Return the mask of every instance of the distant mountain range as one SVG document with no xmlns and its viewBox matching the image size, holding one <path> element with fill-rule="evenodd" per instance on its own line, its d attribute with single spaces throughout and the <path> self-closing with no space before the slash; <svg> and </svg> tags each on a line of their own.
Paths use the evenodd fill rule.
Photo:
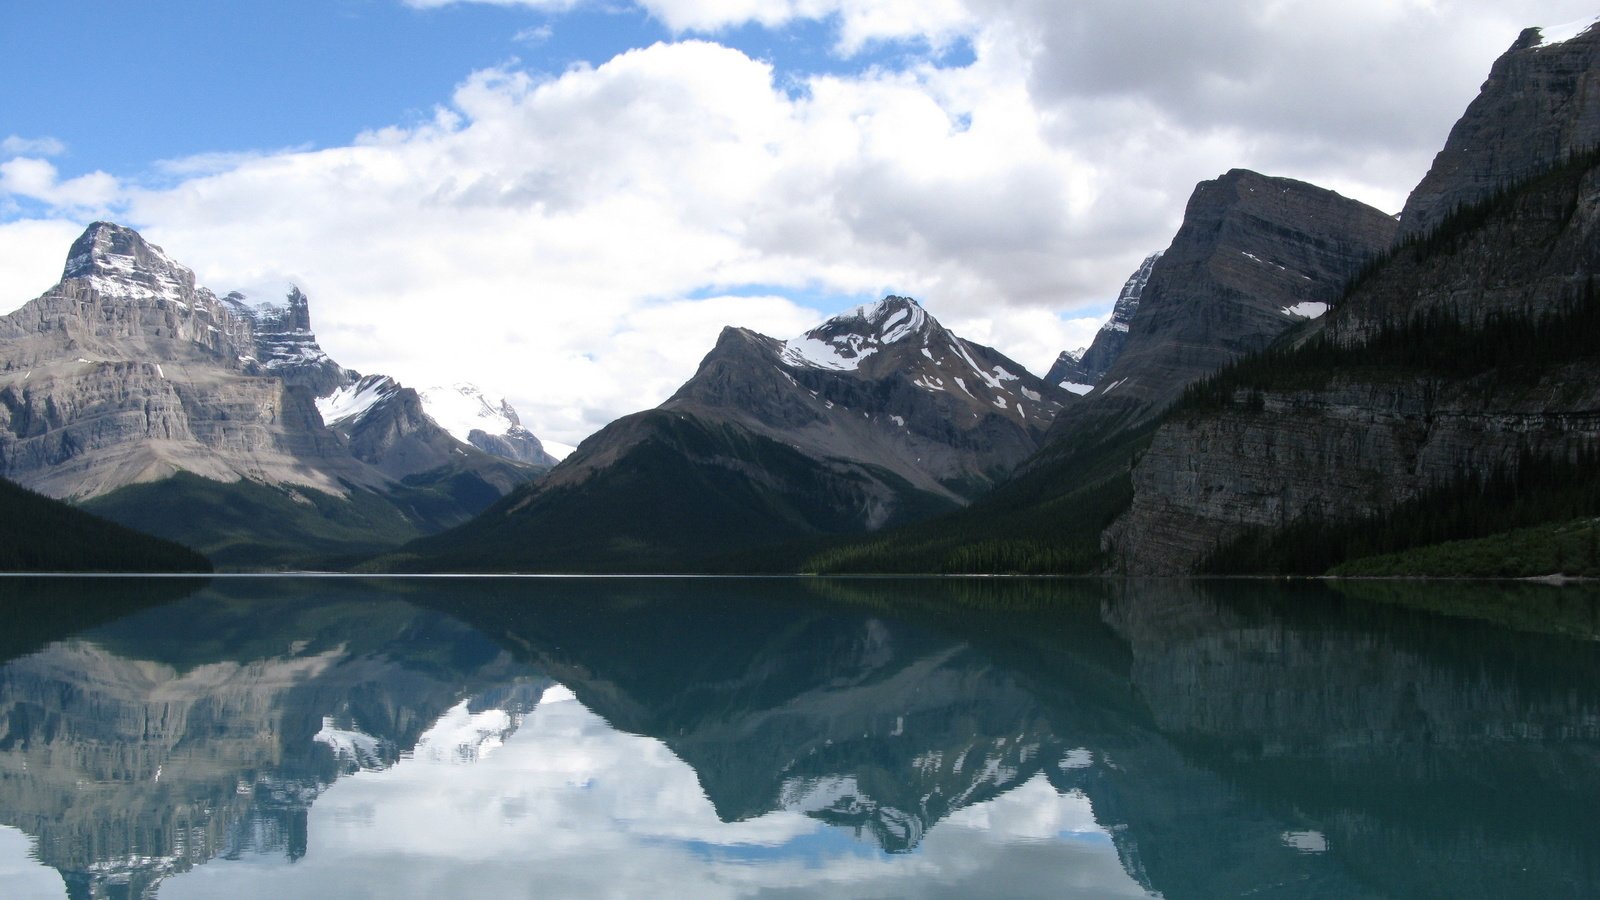
<svg viewBox="0 0 1600 900">
<path fill-rule="evenodd" d="M 370 380 L 337 365 L 320 347 L 310 326 L 309 301 L 297 288 L 281 303 L 256 303 L 235 292 L 222 298 L 195 283 L 194 274 L 130 229 L 101 221 L 90 226 L 70 248 L 61 283 L 0 321 L 0 475 L 48 496 L 71 500 L 116 521 L 191 545 L 223 563 L 271 567 L 368 553 L 463 520 L 554 463 L 514 421 L 505 429 L 492 422 L 458 440 L 427 415 L 418 393 L 378 376 L 387 386 L 356 415 L 325 421 L 321 412 Z"/>
<path fill-rule="evenodd" d="M 1593 169 L 1600 140 L 1600 30 L 1551 44 L 1529 28 L 1501 58 L 1398 218 L 1311 184 L 1237 169 L 1197 185 L 1170 246 L 1141 263 L 1092 346 L 1061 357 L 1044 380 L 993 350 L 952 335 L 914 300 L 890 295 L 787 340 L 727 327 L 691 379 L 661 406 L 614 421 L 558 463 L 504 401 L 467 384 L 416 392 L 386 377 L 343 370 L 318 347 L 304 294 L 265 304 L 196 287 L 193 275 L 128 229 L 97 222 L 72 246 L 61 284 L 0 322 L 0 475 L 151 533 L 186 542 L 225 566 L 320 566 L 421 571 L 757 571 L 1320 572 L 1347 560 L 1600 514 L 1600 367 L 1600 312 L 1592 286 L 1600 261 L 1600 192 Z"/>
<path fill-rule="evenodd" d="M 1005 356 L 952 334 L 912 299 L 892 296 L 834 317 L 798 337 L 783 341 L 734 327 L 725 330 L 694 376 L 659 408 L 625 417 L 588 439 L 547 477 L 530 484 L 464 527 L 406 547 L 405 557 L 384 563 L 405 568 L 487 570 L 675 570 L 754 565 L 746 553 L 762 548 L 826 536 L 859 534 L 964 505 L 991 489 L 1032 453 L 1070 394 L 1044 382 Z"/>
</svg>

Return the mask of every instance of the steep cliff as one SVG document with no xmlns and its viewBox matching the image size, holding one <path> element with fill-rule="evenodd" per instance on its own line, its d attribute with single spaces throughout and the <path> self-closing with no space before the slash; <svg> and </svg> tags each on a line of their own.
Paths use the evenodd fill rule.
<svg viewBox="0 0 1600 900">
<path fill-rule="evenodd" d="M 1547 42 L 1538 27 L 1524 30 L 1506 53 L 1495 62 L 1480 92 L 1454 127 L 1426 176 L 1412 192 L 1401 213 L 1400 239 L 1421 237 L 1441 223 L 1454 210 L 1473 205 L 1529 173 L 1557 162 L 1572 153 L 1585 151 L 1600 143 L 1600 29 L 1590 27 L 1579 35 L 1560 42 Z"/>
<path fill-rule="evenodd" d="M 129 228 L 103 222 L 92 224 L 71 247 L 60 284 L 0 320 L 0 475 L 48 496 L 93 504 L 100 515 L 241 563 L 266 564 L 341 548 L 365 552 L 459 523 L 542 469 L 499 459 L 453 437 L 424 414 L 415 392 L 400 391 L 383 414 L 369 417 L 365 428 L 342 431 L 326 426 L 318 398 L 333 398 L 360 377 L 336 364 L 316 341 L 306 296 L 294 288 L 283 303 L 253 303 L 236 293 L 221 299 L 196 283 L 194 274 Z M 306 532 L 297 549 L 293 532 Z"/>
<path fill-rule="evenodd" d="M 1434 239 L 1401 247 L 1365 278 L 1330 317 L 1324 334 L 1302 346 L 1252 361 L 1210 383 L 1160 429 L 1133 472 L 1134 498 L 1131 510 L 1106 532 L 1105 541 L 1123 571 L 1146 574 L 1186 572 L 1211 553 L 1255 531 L 1278 531 L 1297 522 L 1360 521 L 1454 484 L 1510 478 L 1533 462 L 1572 466 L 1600 451 L 1600 328 L 1593 278 L 1600 270 L 1600 157 L 1590 154 L 1526 182 L 1505 196 L 1444 221 Z M 1559 489 L 1558 485 L 1530 484 L 1527 491 Z"/>
<path fill-rule="evenodd" d="M 1178 398 L 1186 385 L 1245 354 L 1260 349 L 1297 324 L 1321 315 L 1362 267 L 1391 244 L 1395 221 L 1380 211 L 1312 184 L 1235 169 L 1216 179 L 1198 184 L 1187 205 L 1183 223 L 1168 250 L 1154 262 L 1123 350 L 1093 391 L 1052 425 L 1049 440 L 1055 443 L 1085 430 L 1128 427 L 1153 417 Z"/>
</svg>

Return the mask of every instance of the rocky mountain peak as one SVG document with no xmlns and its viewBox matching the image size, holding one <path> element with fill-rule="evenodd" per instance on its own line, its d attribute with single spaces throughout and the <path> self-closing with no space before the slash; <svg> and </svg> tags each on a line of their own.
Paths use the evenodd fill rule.
<svg viewBox="0 0 1600 900">
<path fill-rule="evenodd" d="M 1127 335 L 1145 288 L 1149 283 L 1155 264 L 1163 255 L 1163 251 L 1157 251 L 1144 259 L 1139 267 L 1125 283 L 1114 305 L 1112 316 L 1102 327 L 1090 347 L 1062 353 L 1046 375 L 1047 382 L 1079 395 L 1085 394 L 1101 380 L 1121 353 L 1126 343 Z"/>
<path fill-rule="evenodd" d="M 556 459 L 545 451 L 543 445 L 535 435 L 521 424 L 519 414 L 506 398 L 488 393 L 473 383 L 460 382 L 452 385 L 430 387 L 419 392 L 425 414 L 459 441 L 469 444 L 496 456 L 541 465 L 555 465 Z"/>
<path fill-rule="evenodd" d="M 1411 193 L 1402 212 L 1398 239 L 1420 236 L 1433 229 L 1454 210 L 1482 201 L 1507 184 L 1530 176 L 1572 154 L 1600 145 L 1600 31 L 1591 20 L 1548 29 L 1526 28 L 1494 64 L 1479 93 L 1453 128 L 1426 176 Z"/>
<path fill-rule="evenodd" d="M 926 345 L 931 336 L 944 330 L 913 298 L 890 295 L 881 300 L 860 306 L 831 318 L 802 335 L 785 342 L 782 356 L 786 363 L 799 367 L 849 371 L 857 369 L 864 361 L 888 346 L 903 342 L 921 347 Z"/>
<path fill-rule="evenodd" d="M 102 295 L 130 299 L 166 299 L 180 302 L 195 291 L 195 277 L 192 271 L 169 258 L 161 248 L 149 243 L 135 230 L 112 223 L 99 221 L 90 225 L 70 248 L 63 272 L 62 280 L 87 279 L 90 287 Z"/>
<path fill-rule="evenodd" d="M 1138 269 L 1125 283 L 1115 303 L 1112 316 L 1102 329 L 1126 332 L 1136 312 L 1144 290 L 1150 280 L 1155 264 L 1163 256 L 1163 251 L 1157 251 L 1144 259 Z"/>
</svg>

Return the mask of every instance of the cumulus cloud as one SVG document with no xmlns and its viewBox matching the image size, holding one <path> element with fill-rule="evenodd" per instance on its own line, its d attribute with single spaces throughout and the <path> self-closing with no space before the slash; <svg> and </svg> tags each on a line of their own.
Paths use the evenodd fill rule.
<svg viewBox="0 0 1600 900">
<path fill-rule="evenodd" d="M 811 79 L 797 95 L 782 90 L 770 65 L 711 42 L 687 41 L 647 47 L 549 79 L 501 69 L 476 73 L 457 90 L 451 105 L 420 126 L 372 131 L 348 147 L 245 158 L 217 171 L 212 158 L 172 189 L 127 191 L 130 217 L 217 290 L 275 291 L 291 279 L 307 289 L 324 346 L 348 365 L 423 384 L 463 377 L 507 393 L 535 431 L 570 443 L 620 415 L 659 403 L 687 378 L 725 324 L 791 337 L 835 310 L 807 308 L 773 290 L 753 298 L 741 285 L 785 285 L 856 296 L 893 291 L 917 296 L 950 325 L 980 327 L 1008 305 L 1031 309 L 1027 365 L 1041 367 L 1083 328 L 1056 315 L 1074 304 L 1060 271 L 1074 239 L 1063 212 L 1088 203 L 1074 192 L 1071 155 L 1045 145 L 1021 83 L 989 83 L 985 70 L 888 72 Z M 1110 292 L 1137 260 L 1131 250 L 1099 293 Z M 1023 333 L 1023 328 L 999 326 L 991 334 Z"/>
<path fill-rule="evenodd" d="M 72 242 L 83 230 L 83 223 L 63 218 L 48 219 L 24 219 L 0 224 L 0 310 L 9 310 L 43 293 L 60 279 L 68 249 Z"/>
<path fill-rule="evenodd" d="M 1390 211 L 1396 211 L 1497 56 L 1524 25 L 1588 14 L 1567 0 L 1509 12 L 1486 0 L 1355 0 L 1335 13 L 1310 0 L 1199 6 L 1166 0 L 1131 5 L 1104 0 L 857 0 L 638 0 L 671 30 L 714 36 L 731 27 L 822 19 L 834 24 L 844 54 L 878 41 L 970 42 L 972 59 L 955 65 L 926 60 L 825 75 L 790 73 L 709 39 L 660 43 L 556 74 L 497 69 L 471 74 L 427 122 L 370 131 L 342 148 L 200 156 L 159 165 L 163 187 L 135 187 L 101 172 L 66 179 L 38 153 L 0 162 L 0 202 L 46 204 L 50 223 L 114 210 L 219 289 L 272 295 L 292 280 L 307 289 L 322 342 L 341 363 L 421 385 L 467 379 L 508 396 L 539 435 L 573 443 L 615 417 L 658 403 L 690 375 L 724 323 L 789 337 L 847 304 L 812 306 L 790 298 L 912 294 L 947 325 L 1042 372 L 1060 350 L 1087 345 L 1121 283 L 1148 253 L 1167 246 L 1195 183 L 1239 166 L 1318 183 Z M 549 12 L 590 4 L 588 0 L 500 0 Z M 412 6 L 439 6 L 460 0 L 408 0 Z M 7 294 L 15 304 L 39 291 Z"/>
<path fill-rule="evenodd" d="M 120 183 L 111 175 L 99 171 L 61 181 L 57 168 L 47 160 L 28 157 L 17 157 L 0 163 L 0 194 L 8 194 L 39 201 L 56 208 L 84 211 L 99 211 L 108 209 L 121 195 Z"/>
</svg>

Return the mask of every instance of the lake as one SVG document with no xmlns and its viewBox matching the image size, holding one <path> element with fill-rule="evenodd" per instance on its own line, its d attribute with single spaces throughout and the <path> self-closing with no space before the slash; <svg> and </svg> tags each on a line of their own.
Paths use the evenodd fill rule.
<svg viewBox="0 0 1600 900">
<path fill-rule="evenodd" d="M 1600 605 L 1595 589 L 1536 586 L 980 579 L 0 579 L 0 896 L 18 898 L 806 897 L 1545 898 L 1600 896 Z"/>
</svg>

